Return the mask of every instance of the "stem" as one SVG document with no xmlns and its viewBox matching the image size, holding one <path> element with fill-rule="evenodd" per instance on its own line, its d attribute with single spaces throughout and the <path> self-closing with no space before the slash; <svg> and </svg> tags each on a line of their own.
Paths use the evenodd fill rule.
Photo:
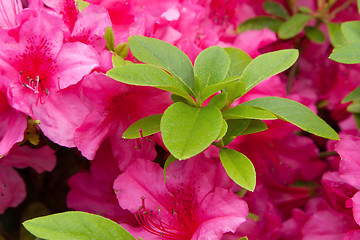
<svg viewBox="0 0 360 240">
<path fill-rule="evenodd" d="M 333 151 L 323 151 L 325 152 L 320 152 L 318 156 L 320 158 L 324 158 L 332 156 L 337 156 L 338 154 L 337 152 Z"/>
<path fill-rule="evenodd" d="M 296 14 L 298 11 L 297 4 L 297 0 L 287 0 L 287 3 L 290 9 L 292 14 Z"/>
<path fill-rule="evenodd" d="M 329 15 L 329 19 L 331 19 L 335 17 L 338 13 L 344 10 L 350 6 L 355 0 L 349 0 L 342 5 L 334 9 Z"/>
</svg>

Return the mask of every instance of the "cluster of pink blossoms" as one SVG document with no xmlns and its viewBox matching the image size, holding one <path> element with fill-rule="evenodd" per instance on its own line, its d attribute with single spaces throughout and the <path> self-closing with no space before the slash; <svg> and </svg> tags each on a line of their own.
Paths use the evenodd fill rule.
<svg viewBox="0 0 360 240">
<path fill-rule="evenodd" d="M 289 76 L 284 74 L 271 77 L 245 95 L 241 101 L 267 96 L 279 96 L 299 101 L 315 111 L 320 108 L 321 112 L 340 133 L 341 141 L 327 141 L 313 136 L 301 135 L 295 126 L 279 120 L 268 122 L 268 131 L 237 137 L 229 147 L 244 153 L 255 165 L 257 176 L 256 191 L 245 193 L 228 177 L 212 147 L 197 156 L 187 160 L 174 162 L 167 169 L 165 183 L 162 166 L 167 153 L 159 134 L 139 140 L 122 140 L 121 135 L 133 122 L 149 115 L 162 113 L 171 103 L 170 94 L 153 88 L 128 86 L 108 77 L 104 74 L 112 68 L 112 52 L 107 49 L 104 37 L 106 27 L 112 27 L 115 35 L 115 45 L 126 42 L 130 35 L 141 35 L 160 39 L 179 47 L 193 61 L 203 49 L 215 45 L 240 48 L 254 58 L 263 52 L 285 48 L 293 48 L 293 40 L 279 40 L 274 32 L 268 29 L 247 31 L 240 34 L 235 31 L 240 22 L 264 13 L 261 7 L 264 0 L 172 0 L 166 1 L 144 0 L 86 0 L 91 4 L 80 12 L 73 0 L 0 0 L 0 117 L 0 191 L 0 214 L 8 208 L 17 206 L 26 198 L 26 185 L 15 168 L 33 167 L 38 173 L 54 170 L 56 162 L 55 151 L 45 144 L 37 145 L 30 139 L 41 132 L 50 141 L 64 147 L 72 148 L 90 161 L 90 169 L 78 172 L 68 180 L 70 190 L 67 196 L 67 208 L 103 215 L 119 223 L 135 236 L 148 240 L 154 239 L 213 239 L 236 240 L 244 236 L 253 239 L 360 239 L 360 134 L 352 117 L 341 100 L 360 84 L 359 65 L 342 65 L 327 59 L 332 49 L 328 41 L 320 45 L 310 42 L 303 51 L 297 64 L 299 71 L 291 80 L 293 84 L 286 89 Z M 335 20 L 339 22 L 359 18 L 352 4 L 344 13 L 339 13 Z M 316 1 L 300 0 L 299 4 L 315 10 Z M 327 157 L 324 152 L 336 151 L 339 155 Z M 134 60 L 130 54 L 127 59 Z"/>
</svg>

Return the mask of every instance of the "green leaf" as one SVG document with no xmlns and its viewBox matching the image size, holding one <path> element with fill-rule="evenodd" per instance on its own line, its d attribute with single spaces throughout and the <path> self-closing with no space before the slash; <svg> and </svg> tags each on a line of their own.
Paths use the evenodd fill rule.
<svg viewBox="0 0 360 240">
<path fill-rule="evenodd" d="M 116 46 L 115 50 L 114 50 L 116 54 L 123 58 L 124 59 L 126 58 L 129 52 L 129 44 L 126 42 L 118 44 L 118 46 Z"/>
<path fill-rule="evenodd" d="M 178 102 L 182 102 L 186 104 L 189 104 L 189 102 L 184 98 L 180 96 L 175 94 L 171 94 L 170 96 L 173 102 L 174 103 Z"/>
<path fill-rule="evenodd" d="M 112 69 L 107 72 L 108 76 L 118 81 L 128 84 L 140 86 L 150 86 L 165 90 L 174 93 L 187 99 L 193 100 L 187 93 L 181 85 L 170 75 L 164 71 L 157 67 L 149 65 L 143 64 L 130 64 L 128 65 L 120 66 Z"/>
<path fill-rule="evenodd" d="M 225 148 L 221 148 L 219 154 L 221 162 L 230 178 L 236 183 L 240 186 L 250 191 L 254 191 L 256 183 L 256 176 L 255 169 L 251 161 L 243 154 L 231 149 Z"/>
<path fill-rule="evenodd" d="M 123 134 L 122 137 L 126 139 L 134 139 L 151 135 L 160 131 L 160 123 L 162 115 L 163 114 L 158 114 L 156 115 L 152 115 L 141 119 L 129 126 Z"/>
<path fill-rule="evenodd" d="M 211 105 L 216 107 L 221 110 L 224 106 L 226 102 L 227 98 L 227 93 L 225 92 L 218 94 L 212 97 L 213 98 L 209 101 L 208 105 Z"/>
<path fill-rule="evenodd" d="M 323 43 L 325 40 L 325 36 L 323 32 L 316 27 L 307 26 L 306 28 L 305 26 L 305 33 L 307 37 L 308 38 L 314 42 L 319 43 Z"/>
<path fill-rule="evenodd" d="M 167 71 L 179 81 L 192 96 L 195 95 L 193 90 L 194 84 L 194 75 L 192 63 L 186 54 L 176 47 L 172 45 L 157 39 L 140 36 L 131 36 L 128 41 L 130 46 L 131 51 L 136 58 L 141 61 L 146 63 L 160 67 Z"/>
<path fill-rule="evenodd" d="M 226 119 L 250 119 L 269 120 L 273 120 L 278 118 L 275 115 L 268 111 L 258 108 L 255 107 L 238 105 L 238 106 L 229 109 L 224 112 L 223 113 L 223 118 Z"/>
<path fill-rule="evenodd" d="M 84 9 L 89 6 L 90 3 L 87 2 L 82 0 L 76 0 L 76 4 L 78 9 L 80 12 Z"/>
<path fill-rule="evenodd" d="M 209 86 L 201 90 L 200 94 L 203 101 L 210 97 L 212 95 L 228 86 L 232 83 L 240 79 L 241 76 L 232 76 L 224 79 L 220 82 Z"/>
<path fill-rule="evenodd" d="M 289 17 L 289 14 L 285 7 L 279 3 L 274 1 L 266 1 L 263 3 L 263 7 L 265 11 L 266 12 L 273 15 L 281 18 L 285 18 L 285 19 Z"/>
<path fill-rule="evenodd" d="M 238 32 L 241 33 L 250 30 L 261 30 L 265 28 L 267 28 L 275 32 L 277 32 L 279 28 L 282 23 L 282 21 L 278 19 L 267 16 L 260 16 L 252 18 L 251 18 L 247 20 L 240 24 L 238 28 Z"/>
<path fill-rule="evenodd" d="M 299 12 L 302 13 L 307 13 L 310 14 L 314 12 L 309 8 L 304 6 L 300 6 L 299 8 Z"/>
<path fill-rule="evenodd" d="M 347 95 L 343 100 L 342 103 L 345 103 L 353 101 L 360 100 L 360 86 L 358 87 Z"/>
<path fill-rule="evenodd" d="M 314 17 L 303 14 L 296 14 L 291 17 L 279 27 L 278 34 L 279 38 L 284 39 L 289 39 L 296 36 L 297 35 L 302 31 L 307 22 L 313 19 L 313 18 Z"/>
<path fill-rule="evenodd" d="M 106 47 L 109 51 L 113 51 L 116 49 L 114 48 L 115 40 L 113 30 L 111 27 L 106 27 L 105 33 L 104 37 L 106 41 Z"/>
<path fill-rule="evenodd" d="M 113 67 L 118 67 L 123 65 L 127 65 L 126 64 L 125 60 L 121 57 L 115 54 L 112 57 L 112 61 Z"/>
<path fill-rule="evenodd" d="M 268 129 L 266 124 L 263 121 L 254 119 L 253 120 L 252 119 L 247 127 L 240 135 L 246 135 L 260 132 Z"/>
<path fill-rule="evenodd" d="M 247 129 L 250 123 L 250 120 L 248 119 L 236 119 L 234 120 L 227 120 L 227 124 L 228 128 L 226 133 L 224 137 L 223 136 L 223 141 L 225 146 L 229 144 L 238 136 Z"/>
<path fill-rule="evenodd" d="M 161 121 L 160 127 L 164 143 L 172 155 L 176 158 L 180 160 L 186 159 L 196 155 L 204 150 L 218 137 L 222 127 L 222 121 L 223 121 L 221 113 L 219 109 L 213 106 L 208 106 L 201 108 L 192 107 L 183 103 L 179 102 L 172 105 L 165 111 Z"/>
<path fill-rule="evenodd" d="M 357 101 L 352 103 L 347 107 L 347 111 L 352 113 L 356 113 L 359 114 L 360 112 L 360 102 Z"/>
<path fill-rule="evenodd" d="M 329 32 L 330 41 L 333 47 L 338 47 L 344 45 L 345 45 L 346 41 L 341 29 L 341 24 L 337 23 L 327 23 L 328 32 Z"/>
<path fill-rule="evenodd" d="M 296 62 L 299 54 L 297 49 L 287 49 L 286 50 L 282 50 L 263 54 L 254 59 L 245 69 L 243 72 L 241 81 L 245 84 L 246 88 L 244 94 L 250 90 L 262 81 L 283 71 L 287 69 Z"/>
<path fill-rule="evenodd" d="M 360 21 L 349 21 L 341 24 L 341 29 L 344 35 L 345 39 L 349 41 L 350 42 L 356 42 L 360 41 Z"/>
<path fill-rule="evenodd" d="M 164 166 L 164 170 L 163 175 L 164 173 L 164 182 L 166 182 L 166 171 L 168 167 L 171 163 L 176 161 L 177 160 L 174 156 L 170 155 L 166 160 Z"/>
<path fill-rule="evenodd" d="M 194 69 L 195 75 L 199 76 L 200 91 L 208 86 L 213 85 L 218 83 L 224 79 L 229 69 L 230 65 L 230 59 L 228 55 L 224 50 L 224 49 L 218 46 L 214 46 L 206 49 L 201 52 L 200 53 L 195 60 L 194 65 Z"/>
<path fill-rule="evenodd" d="M 357 126 L 358 130 L 360 130 L 360 114 L 354 113 L 353 116 Z"/>
<path fill-rule="evenodd" d="M 37 237 L 52 240 L 62 240 L 66 239 L 81 240 L 101 240 L 106 239 L 129 240 L 135 240 L 135 238 L 117 223 L 98 215 L 82 212 L 72 211 L 45 216 L 26 221 L 23 224 L 26 229 Z"/>
<path fill-rule="evenodd" d="M 239 240 L 248 240 L 247 236 L 245 236 L 238 239 Z"/>
<path fill-rule="evenodd" d="M 245 85 L 242 81 L 238 81 L 230 84 L 225 88 L 225 90 L 228 94 L 228 100 L 229 102 L 224 106 L 230 106 L 232 102 L 240 97 L 244 94 L 246 86 Z"/>
<path fill-rule="evenodd" d="M 228 47 L 229 48 L 224 48 L 225 51 L 228 55 L 230 59 L 230 66 L 227 75 L 227 77 L 241 75 L 243 71 L 246 67 L 252 60 L 252 58 L 245 52 L 241 50 L 236 48 Z"/>
<path fill-rule="evenodd" d="M 262 97 L 264 98 L 259 98 L 240 104 L 246 106 L 251 106 L 260 108 L 271 112 L 278 116 L 281 119 L 289 122 L 310 133 L 329 139 L 338 140 L 339 138 L 337 134 L 330 126 L 307 107 L 295 101 L 288 99 L 276 97 Z"/>
<path fill-rule="evenodd" d="M 227 131 L 228 127 L 227 123 L 224 119 L 222 122 L 222 127 L 218 137 L 215 139 L 218 140 L 222 139 L 225 135 Z"/>
<path fill-rule="evenodd" d="M 360 63 L 360 42 L 355 42 L 347 45 L 335 48 L 329 58 L 334 61 L 347 64 L 355 64 Z"/>
</svg>

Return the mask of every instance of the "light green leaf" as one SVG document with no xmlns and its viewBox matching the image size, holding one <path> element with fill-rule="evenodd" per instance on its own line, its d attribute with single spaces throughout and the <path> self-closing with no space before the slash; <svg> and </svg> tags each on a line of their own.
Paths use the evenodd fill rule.
<svg viewBox="0 0 360 240">
<path fill-rule="evenodd" d="M 353 116 L 357 126 L 358 130 L 360 130 L 360 114 L 354 113 Z"/>
<path fill-rule="evenodd" d="M 232 76 L 224 79 L 220 82 L 209 86 L 201 90 L 200 94 L 201 98 L 203 101 L 210 97 L 212 95 L 228 86 L 232 83 L 240 79 L 240 76 Z"/>
<path fill-rule="evenodd" d="M 334 61 L 347 64 L 355 64 L 360 63 L 360 42 L 355 42 L 347 45 L 335 48 L 329 58 Z"/>
<path fill-rule="evenodd" d="M 352 103 L 347 107 L 347 111 L 353 113 L 359 114 L 360 112 L 360 102 L 356 101 Z"/>
<path fill-rule="evenodd" d="M 333 47 L 338 47 L 344 45 L 345 45 L 346 41 L 341 29 L 341 24 L 337 23 L 327 23 L 328 32 L 329 32 L 330 41 Z"/>
<path fill-rule="evenodd" d="M 222 127 L 222 121 L 223 121 L 221 113 L 219 109 L 213 106 L 208 106 L 201 108 L 192 107 L 183 103 L 179 102 L 172 105 L 165 111 L 161 121 L 160 127 L 164 143 L 172 155 L 176 158 L 180 160 L 186 159 L 196 155 L 204 150 L 218 137 Z"/>
<path fill-rule="evenodd" d="M 121 43 L 117 45 L 115 49 L 115 53 L 124 59 L 126 58 L 129 52 L 129 44 L 126 42 L 122 43 Z"/>
<path fill-rule="evenodd" d="M 126 64 L 125 60 L 121 57 L 115 54 L 112 57 L 112 61 L 113 67 L 118 67 L 123 65 L 127 65 Z"/>
<path fill-rule="evenodd" d="M 228 55 L 230 59 L 230 66 L 227 75 L 227 77 L 241 75 L 243 71 L 246 67 L 252 60 L 252 58 L 245 52 L 241 50 L 236 48 L 228 47 L 229 48 L 224 48 L 225 51 Z"/>
<path fill-rule="evenodd" d="M 306 27 L 305 28 L 305 33 L 307 37 L 308 38 L 314 42 L 319 43 L 323 43 L 325 40 L 325 36 L 323 32 L 316 27 L 308 26 Z"/>
<path fill-rule="evenodd" d="M 353 101 L 360 100 L 360 86 L 358 87 L 347 95 L 343 100 L 342 103 L 345 103 Z"/>
<path fill-rule="evenodd" d="M 241 33 L 250 30 L 261 30 L 265 28 L 267 28 L 275 32 L 277 32 L 280 26 L 283 22 L 281 20 L 267 16 L 259 16 L 257 17 L 251 18 L 247 20 L 240 24 L 238 28 L 238 32 Z"/>
<path fill-rule="evenodd" d="M 251 106 L 260 108 L 271 112 L 278 116 L 281 119 L 289 122 L 310 133 L 329 139 L 338 140 L 339 138 L 337 134 L 330 126 L 307 107 L 295 101 L 283 98 L 275 97 L 262 97 L 264 98 L 259 98 L 240 104 L 246 106 Z"/>
<path fill-rule="evenodd" d="M 279 38 L 284 39 L 289 39 L 296 36 L 297 35 L 302 31 L 305 26 L 307 22 L 313 19 L 313 18 L 314 17 L 303 14 L 296 14 L 291 17 L 279 27 L 278 34 Z"/>
<path fill-rule="evenodd" d="M 157 67 L 151 65 L 141 64 L 130 64 L 128 65 L 120 66 L 112 69 L 107 72 L 108 76 L 116 80 L 127 84 L 141 86 L 150 86 L 165 90 L 174 93 L 187 99 L 192 100 L 183 87 L 170 75 L 164 71 Z"/>
<path fill-rule="evenodd" d="M 223 118 L 226 119 L 250 119 L 269 120 L 273 120 L 278 118 L 275 115 L 268 111 L 258 108 L 255 107 L 238 105 L 238 106 L 229 109 L 224 112 L 223 113 Z"/>
<path fill-rule="evenodd" d="M 221 110 L 224 106 L 226 102 L 227 98 L 227 93 L 225 92 L 218 94 L 212 97 L 213 98 L 209 101 L 208 105 L 211 105 L 216 107 Z"/>
<path fill-rule="evenodd" d="M 230 106 L 232 102 L 240 97 L 244 94 L 246 88 L 245 84 L 241 81 L 237 81 L 230 84 L 225 88 L 225 90 L 228 94 L 228 100 L 229 102 L 224 106 Z"/>
<path fill-rule="evenodd" d="M 141 119 L 129 126 L 123 134 L 122 137 L 126 139 L 134 139 L 151 135 L 160 131 L 160 122 L 162 115 L 163 114 L 158 114 L 156 115 L 152 115 Z"/>
<path fill-rule="evenodd" d="M 227 120 L 228 129 L 224 137 L 223 136 L 223 141 L 225 146 L 229 144 L 238 136 L 247 129 L 251 121 L 248 119 L 237 119 L 233 120 Z"/>
<path fill-rule="evenodd" d="M 274 1 L 266 1 L 263 3 L 263 7 L 266 13 L 282 18 L 286 18 L 285 19 L 289 17 L 289 14 L 285 7 L 279 3 Z"/>
<path fill-rule="evenodd" d="M 238 239 L 239 240 L 248 240 L 247 236 L 245 236 Z"/>
<path fill-rule="evenodd" d="M 230 178 L 236 183 L 240 186 L 250 191 L 254 191 L 256 183 L 256 176 L 255 169 L 251 161 L 243 154 L 231 149 L 225 148 L 221 148 L 219 154 L 221 162 Z"/>
<path fill-rule="evenodd" d="M 286 50 L 282 50 L 263 54 L 254 59 L 245 69 L 243 72 L 241 81 L 245 84 L 246 88 L 244 94 L 250 90 L 262 81 L 283 71 L 287 69 L 296 62 L 299 54 L 297 49 L 287 49 Z"/>
<path fill-rule="evenodd" d="M 228 55 L 224 50 L 224 49 L 218 46 L 214 46 L 206 49 L 201 52 L 200 53 L 195 60 L 194 65 L 194 69 L 195 75 L 199 76 L 200 91 L 208 86 L 213 85 L 218 83 L 224 79 L 229 69 L 230 65 L 230 59 Z"/>
<path fill-rule="evenodd" d="M 299 12 L 302 13 L 307 13 L 310 14 L 314 12 L 309 8 L 304 6 L 300 6 L 299 8 Z"/>
<path fill-rule="evenodd" d="M 84 9 L 89 6 L 90 3 L 87 2 L 82 0 L 76 0 L 76 4 L 78 9 L 79 9 L 80 12 Z"/>
<path fill-rule="evenodd" d="M 130 46 L 131 51 L 136 58 L 141 61 L 149 64 L 157 66 L 166 70 L 180 82 L 189 93 L 193 96 L 195 95 L 193 90 L 194 84 L 194 75 L 192 63 L 186 54 L 176 47 L 172 45 L 157 39 L 140 36 L 131 36 L 128 41 Z"/>
<path fill-rule="evenodd" d="M 106 41 L 106 47 L 109 51 L 113 51 L 115 50 L 114 43 L 115 45 L 115 40 L 113 30 L 111 27 L 106 27 L 105 33 L 104 37 Z"/>
<path fill-rule="evenodd" d="M 224 120 L 223 119 L 222 126 L 222 127 L 218 137 L 215 139 L 218 140 L 222 139 L 225 135 L 227 131 L 228 127 L 227 122 Z"/>
<path fill-rule="evenodd" d="M 360 41 L 360 21 L 349 21 L 341 24 L 341 29 L 344 35 L 345 39 L 349 41 L 350 42 L 356 42 Z"/>
<path fill-rule="evenodd" d="M 163 173 L 164 175 L 164 180 L 166 183 L 166 171 L 168 167 L 171 163 L 176 161 L 177 160 L 174 156 L 170 155 L 166 160 L 164 165 L 164 169 Z"/>
<path fill-rule="evenodd" d="M 254 119 L 253 120 L 252 119 L 247 127 L 240 135 L 246 135 L 256 133 L 267 130 L 268 129 L 266 124 L 263 121 Z"/>
<path fill-rule="evenodd" d="M 23 224 L 26 229 L 37 237 L 49 240 L 62 240 L 66 239 L 70 240 L 101 240 L 106 239 L 129 240 L 135 240 L 135 238 L 117 223 L 98 215 L 82 212 L 73 211 L 71 212 L 65 212 L 32 219 L 24 222 Z"/>
</svg>

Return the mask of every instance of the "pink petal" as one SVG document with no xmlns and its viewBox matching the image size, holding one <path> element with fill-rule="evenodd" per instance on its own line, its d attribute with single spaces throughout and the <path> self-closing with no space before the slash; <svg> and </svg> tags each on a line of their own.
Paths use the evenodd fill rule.
<svg viewBox="0 0 360 240">
<path fill-rule="evenodd" d="M 45 145 L 43 148 L 35 149 L 25 145 L 20 147 L 20 146 L 15 145 L 11 150 L 8 155 L 1 159 L 0 158 L 0 163 L 5 166 L 11 166 L 17 168 L 22 168 L 31 167 L 35 169 L 39 173 L 46 171 L 51 171 L 54 169 L 56 162 L 55 152 L 49 146 Z"/>
<path fill-rule="evenodd" d="M 358 192 L 352 197 L 353 211 L 353 215 L 356 222 L 360 227 L 360 192 Z"/>
<path fill-rule="evenodd" d="M 96 51 L 92 47 L 79 42 L 73 43 L 65 43 L 62 48 L 60 52 L 56 61 L 58 66 L 59 72 L 56 76 L 53 76 L 53 81 L 58 82 L 60 90 L 66 88 L 80 81 L 83 77 L 91 72 L 91 70 L 98 66 L 99 66 L 99 56 Z"/>
<path fill-rule="evenodd" d="M 0 166 L 0 214 L 4 213 L 5 210 L 9 207 L 16 207 L 25 199 L 26 193 L 25 185 L 23 180 L 18 173 L 18 172 L 11 167 L 5 166 Z"/>
<path fill-rule="evenodd" d="M 360 142 L 360 138 L 348 135 L 344 137 L 336 144 L 335 149 L 339 154 L 341 158 L 339 170 L 340 176 L 342 178 L 349 184 L 358 189 L 360 189 L 360 150 L 359 146 Z"/>
</svg>

